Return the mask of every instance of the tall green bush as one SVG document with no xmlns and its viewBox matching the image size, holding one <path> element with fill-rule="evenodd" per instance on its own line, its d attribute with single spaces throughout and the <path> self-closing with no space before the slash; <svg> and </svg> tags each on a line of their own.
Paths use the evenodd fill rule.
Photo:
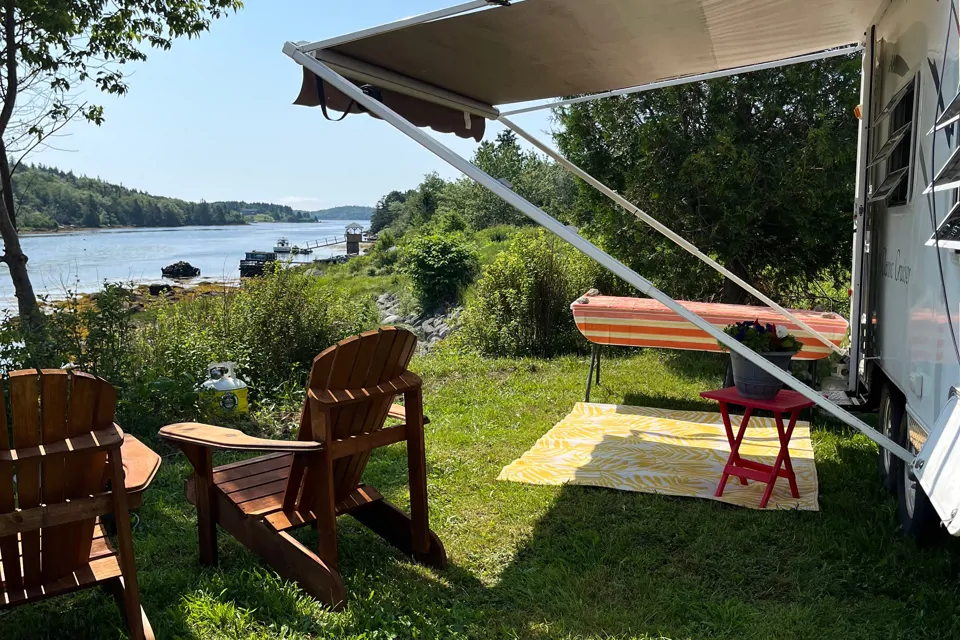
<svg viewBox="0 0 960 640">
<path fill-rule="evenodd" d="M 396 247 L 396 237 L 390 230 L 384 230 L 379 235 L 377 240 L 374 244 L 369 253 L 374 264 L 377 268 L 387 271 L 392 270 L 396 264 L 398 257 L 398 253 Z"/>
<path fill-rule="evenodd" d="M 600 267 L 565 244 L 547 235 L 545 231 L 538 229 L 517 233 L 507 250 L 500 254 L 484 271 L 477 283 L 475 294 L 468 299 L 462 322 L 461 340 L 485 354 L 496 356 L 550 356 L 583 350 L 587 344 L 576 329 L 569 307 L 570 303 L 595 285 L 600 277 Z"/>
<path fill-rule="evenodd" d="M 417 235 L 404 243 L 400 249 L 400 264 L 403 271 L 411 277 L 414 294 L 423 309 L 431 310 L 444 303 L 454 302 L 458 300 L 462 291 L 475 277 L 479 265 L 476 251 L 462 234 Z"/>
<path fill-rule="evenodd" d="M 316 281 L 313 277 L 293 269 L 285 269 L 278 266 L 268 277 L 255 279 L 245 284 L 233 301 L 229 321 L 231 333 L 228 340 L 234 347 L 237 358 L 245 363 L 250 378 L 262 386 L 272 388 L 296 375 L 303 376 L 314 358 L 320 351 L 346 337 L 376 326 L 378 315 L 371 299 L 359 297 L 348 298 Z"/>
</svg>

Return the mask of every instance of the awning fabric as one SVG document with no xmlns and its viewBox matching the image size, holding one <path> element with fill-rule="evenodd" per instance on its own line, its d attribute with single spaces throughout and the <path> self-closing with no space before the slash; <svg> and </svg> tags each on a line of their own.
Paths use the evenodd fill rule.
<svg viewBox="0 0 960 640">
<path fill-rule="evenodd" d="M 333 47 L 328 50 L 488 105 L 499 105 L 605 91 L 646 84 L 660 80 L 778 60 L 860 42 L 865 31 L 887 0 L 524 0 L 509 6 L 486 9 L 362 38 Z"/>
<path fill-rule="evenodd" d="M 383 103 L 419 127 L 429 127 L 441 133 L 453 133 L 462 138 L 473 139 L 478 142 L 482 140 L 485 130 L 486 119 L 475 115 L 465 114 L 461 111 L 389 90 L 379 89 L 380 98 Z M 324 82 L 304 67 L 301 91 L 294 103 L 301 106 L 318 107 L 325 101 L 328 109 L 340 113 L 329 117 L 335 119 L 348 109 L 353 113 L 362 113 L 361 108 L 337 89 Z M 354 81 L 358 85 L 364 84 Z"/>
</svg>

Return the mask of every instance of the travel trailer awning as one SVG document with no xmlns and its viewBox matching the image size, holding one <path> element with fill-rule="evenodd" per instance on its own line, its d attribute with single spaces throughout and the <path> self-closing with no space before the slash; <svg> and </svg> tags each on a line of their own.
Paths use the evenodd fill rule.
<svg viewBox="0 0 960 640">
<path fill-rule="evenodd" d="M 916 459 L 912 453 L 723 332 L 577 233 L 421 129 L 425 126 L 480 140 L 484 119 L 496 119 L 535 145 L 579 178 L 832 348 L 839 349 L 833 342 L 646 213 L 510 121 L 494 105 L 606 91 L 646 90 L 666 84 L 657 80 L 674 79 L 676 84 L 809 60 L 850 53 L 850 43 L 865 43 L 867 60 L 872 60 L 873 39 L 864 36 L 891 0 L 550 0 L 473 0 L 464 4 L 319 42 L 284 43 L 284 53 L 304 68 L 304 82 L 298 102 L 346 112 L 364 112 L 379 118 L 651 298 L 898 457 L 910 464 Z M 443 109 L 442 122 L 432 121 L 425 108 Z M 394 100 L 393 93 L 413 100 Z"/>
<path fill-rule="evenodd" d="M 300 45 L 301 52 L 309 53 L 358 85 L 369 84 L 390 91 L 385 101 L 398 103 L 394 91 L 419 99 L 398 104 L 398 112 L 420 125 L 474 139 L 483 125 L 462 114 L 496 119 L 498 105 L 621 89 L 679 77 L 775 61 L 862 42 L 865 30 L 888 0 L 554 0 L 526 0 L 510 3 L 499 1 L 467 3 L 482 9 L 384 31 L 371 30 L 327 41 Z M 299 104 L 318 106 L 325 95 L 328 108 L 344 111 L 351 102 L 305 70 Z"/>
</svg>

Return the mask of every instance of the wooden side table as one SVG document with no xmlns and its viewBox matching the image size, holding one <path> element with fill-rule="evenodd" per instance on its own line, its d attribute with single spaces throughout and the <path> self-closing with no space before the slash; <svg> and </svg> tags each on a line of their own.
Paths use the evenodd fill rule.
<svg viewBox="0 0 960 640">
<path fill-rule="evenodd" d="M 767 487 L 760 502 L 760 509 L 767 506 L 777 479 L 782 476 L 788 480 L 793 498 L 800 497 L 788 449 L 790 439 L 801 411 L 815 404 L 801 394 L 790 390 L 781 390 L 775 398 L 768 400 L 756 400 L 742 397 L 733 386 L 720 390 L 701 392 L 701 397 L 718 401 L 731 451 L 715 495 L 721 498 L 729 476 L 739 477 L 741 484 L 746 485 L 748 479 L 766 483 Z M 780 442 L 780 450 L 773 466 L 741 458 L 739 452 L 748 424 L 754 410 L 765 410 L 773 412 Z M 729 405 L 740 405 L 746 409 L 735 437 L 729 413 Z M 789 426 L 784 426 L 783 416 L 790 413 Z"/>
</svg>

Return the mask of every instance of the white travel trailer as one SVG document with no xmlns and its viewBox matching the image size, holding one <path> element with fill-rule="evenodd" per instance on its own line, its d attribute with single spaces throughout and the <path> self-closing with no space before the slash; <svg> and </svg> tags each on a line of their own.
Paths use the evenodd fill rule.
<svg viewBox="0 0 960 640">
<path fill-rule="evenodd" d="M 957 395 L 960 384 L 960 259 L 960 211 L 956 197 L 960 182 L 958 70 L 958 14 L 955 0 L 478 0 L 320 42 L 287 42 L 283 51 L 304 68 L 299 104 L 350 113 L 366 112 L 385 121 L 636 287 L 809 398 L 830 414 L 859 430 L 881 445 L 880 468 L 884 483 L 899 494 L 901 522 L 908 534 L 921 537 L 941 524 L 953 535 L 960 534 L 960 410 Z M 712 327 L 637 274 L 427 134 L 421 127 L 481 140 L 487 119 L 500 121 L 617 203 L 834 348 L 827 340 L 679 236 L 513 123 L 508 116 L 555 105 L 614 96 L 862 51 L 863 65 L 854 238 L 848 390 L 831 401 Z M 879 432 L 843 408 L 879 409 Z M 541 101 L 510 110 L 502 105 Z"/>
<path fill-rule="evenodd" d="M 953 2 L 892 2 L 865 33 L 862 81 L 861 132 L 858 167 L 851 317 L 850 394 L 868 398 L 867 406 L 879 408 L 879 420 L 884 433 L 914 453 L 924 450 L 931 434 L 944 426 L 947 418 L 955 413 L 956 389 L 960 387 L 960 352 L 957 347 L 960 316 L 960 212 L 957 206 L 957 188 L 960 177 L 956 119 L 960 109 L 958 90 L 957 10 Z M 915 470 L 881 449 L 880 468 L 885 484 L 898 494 L 901 521 L 908 532 L 921 537 L 938 519 L 924 493 L 916 493 Z M 956 517 L 956 504 L 940 516 L 946 521 Z"/>
</svg>

